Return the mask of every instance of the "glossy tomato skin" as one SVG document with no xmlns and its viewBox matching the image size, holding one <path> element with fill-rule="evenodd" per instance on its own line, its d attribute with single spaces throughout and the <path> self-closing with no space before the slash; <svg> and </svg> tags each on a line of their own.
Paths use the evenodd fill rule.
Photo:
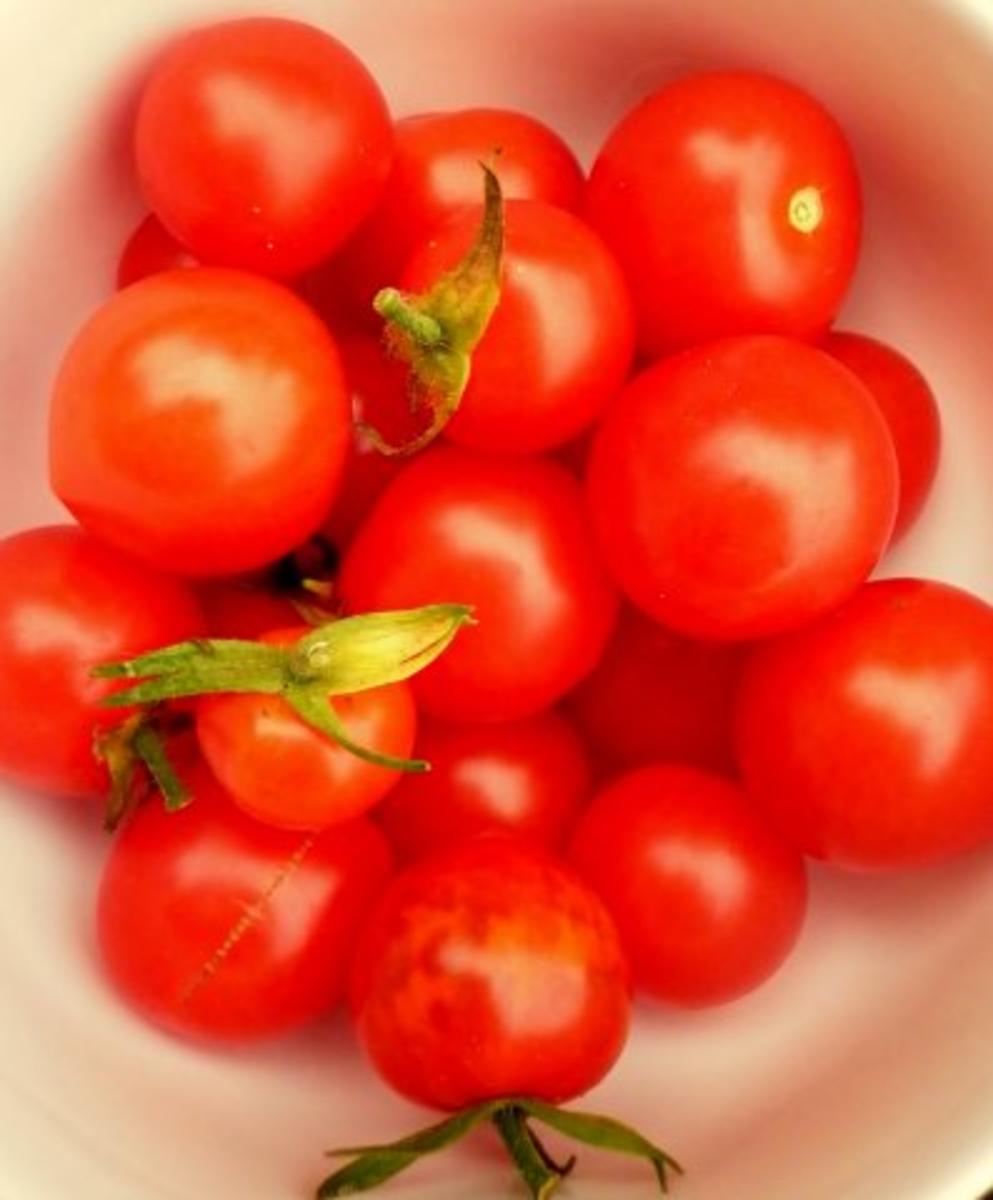
<svg viewBox="0 0 993 1200">
<path fill-rule="evenodd" d="M 860 188 L 854 160 L 840 127 L 812 97 L 782 80 L 747 72 L 694 74 L 657 90 L 629 113 L 609 136 L 592 169 L 585 213 L 616 254 L 627 276 L 638 316 L 641 350 L 651 358 L 715 338 L 748 333 L 778 333 L 808 338 L 824 332 L 837 313 L 856 265 L 861 229 Z"/>
<path fill-rule="evenodd" d="M 566 710 L 600 762 L 614 769 L 667 761 L 690 764 L 726 773 L 733 771 L 732 717 L 735 693 L 744 651 L 735 644 L 704 642 L 680 636 L 631 607 L 624 606 L 613 635 L 596 667 L 569 696 Z"/>
<path fill-rule="evenodd" d="M 160 273 L 116 294 L 84 325 L 63 360 L 54 391 L 50 423 L 50 471 L 53 490 L 83 525 L 101 539 L 161 569 L 194 577 L 232 574 L 266 564 L 292 549 L 317 529 L 338 489 L 351 434 L 345 385 L 335 345 L 318 319 L 290 292 L 276 284 L 238 272 L 201 268 Z"/>
<path fill-rule="evenodd" d="M 483 834 L 499 832 L 511 833 L 552 850 L 561 845 L 591 790 L 590 766 L 583 745 L 569 721 L 553 710 L 523 720 L 484 725 L 423 722 L 417 734 L 416 753 L 431 764 L 430 773 L 406 776 L 388 795 L 375 815 L 401 861 L 411 861 Z"/>
<path fill-rule="evenodd" d="M 621 775 L 600 792 L 583 815 L 572 842 L 570 860 L 601 897 L 616 921 L 636 986 L 660 999 L 688 1008 L 726 1002 L 746 993 L 768 978 L 784 961 L 799 936 L 807 906 L 806 875 L 800 854 L 773 834 L 753 812 L 741 789 L 723 778 L 682 765 L 654 765 Z"/>
<path fill-rule="evenodd" d="M 154 214 L 149 214 L 136 227 L 123 248 L 117 271 L 117 288 L 123 288 L 161 271 L 197 266 L 198 262 L 190 252 L 172 237 Z"/>
<path fill-rule="evenodd" d="M 377 202 L 390 168 L 393 141 L 392 126 L 382 93 L 364 66 L 342 43 L 310 25 L 282 19 L 254 18 L 218 24 L 192 32 L 167 49 L 150 76 L 140 102 L 135 131 L 135 151 L 139 180 L 145 199 L 167 229 L 202 261 L 280 277 L 290 277 L 313 265 L 343 243 Z"/>
<path fill-rule="evenodd" d="M 340 590 L 345 610 L 354 613 L 446 602 L 473 605 L 478 624 L 461 630 L 452 647 L 411 681 L 419 708 L 442 720 L 493 721 L 523 718 L 550 706 L 594 666 L 610 634 L 616 614 L 616 594 L 595 556 L 578 486 L 562 466 L 545 460 L 478 455 L 450 446 L 437 446 L 413 460 L 387 488 L 354 539 L 341 565 Z"/>
<path fill-rule="evenodd" d="M 735 719 L 738 760 L 749 792 L 786 836 L 805 853 L 841 866 L 864 868 L 906 867 L 940 861 L 993 837 L 993 743 L 988 735 L 993 714 L 993 609 L 976 597 L 947 585 L 924 580 L 904 579 L 869 582 L 843 606 L 806 629 L 757 647 L 745 670 Z"/>
<path fill-rule="evenodd" d="M 240 813 L 201 764 L 189 776 L 194 802 L 178 813 L 169 813 L 157 802 L 141 806 L 118 835 L 101 879 L 97 907 L 98 940 L 106 972 L 123 995 L 144 1016 L 178 1034 L 219 1041 L 247 1041 L 281 1034 L 327 1013 L 342 995 L 350 953 L 362 918 L 385 885 L 393 865 L 385 837 L 367 821 L 356 821 L 312 837 L 271 829 Z"/>
<path fill-rule="evenodd" d="M 300 719 L 281 697 L 255 694 L 220 694 L 200 697 L 196 707 L 196 732 L 205 760 L 235 802 L 252 817 L 283 829 L 319 830 L 362 815 L 377 804 L 400 780 L 399 772 L 364 761 Z M 409 758 L 416 737 L 416 714 L 410 688 L 401 682 L 329 699 L 352 740 L 379 753 Z M 272 631 L 259 639 L 267 644 L 290 645 L 311 631 L 307 626 Z"/>
<path fill-rule="evenodd" d="M 896 451 L 899 473 L 899 504 L 893 534 L 894 540 L 902 537 L 917 519 L 929 494 L 937 471 L 941 445 L 941 422 L 935 396 L 926 380 L 917 367 L 898 351 L 882 342 L 857 333 L 836 331 L 829 334 L 820 345 L 824 350 L 855 373 L 873 395 L 887 424 Z"/>
<path fill-rule="evenodd" d="M 500 300 L 473 355 L 471 375 L 458 410 L 445 429 L 447 439 L 469 448 L 497 453 L 531 453 L 560 445 L 587 429 L 622 385 L 630 369 L 634 348 L 634 320 L 626 285 L 612 254 L 593 230 L 575 215 L 540 201 L 508 201 L 505 206 L 505 238 Z M 480 205 L 454 216 L 414 252 L 401 277 L 403 290 L 415 293 L 425 290 L 467 254 L 480 227 Z"/>
<path fill-rule="evenodd" d="M 601 553 L 628 597 L 651 616 L 690 637 L 720 640 L 751 639 L 798 626 L 843 600 L 870 574 L 889 540 L 897 504 L 897 466 L 891 439 L 872 397 L 851 373 L 818 349 L 777 336 L 732 339 L 687 351 L 646 370 L 627 387 L 607 414 L 595 438 L 588 469 L 587 495 Z"/>
<path fill-rule="evenodd" d="M 254 640 L 269 632 L 296 625 L 301 617 L 288 596 L 280 592 L 248 581 L 232 580 L 219 580 L 202 583 L 195 590 L 205 616 L 207 633 L 209 637 Z"/>
<path fill-rule="evenodd" d="M 31 787 L 79 797 L 100 797 L 110 785 L 106 769 L 94 755 L 94 735 L 120 722 L 130 711 L 105 708 L 101 702 L 115 685 L 91 678 L 91 668 L 204 633 L 204 618 L 190 590 L 180 582 L 148 569 L 69 525 L 31 529 L 0 541 L 0 773 Z"/>
<path fill-rule="evenodd" d="M 557 859 L 511 837 L 480 838 L 426 859 L 400 874 L 373 910 L 357 945 L 350 985 L 351 1005 L 360 1039 L 378 1072 L 398 1091 L 414 1101 L 449 1110 L 491 1098 L 521 1094 L 558 1102 L 586 1092 L 607 1072 L 625 1044 L 629 1014 L 628 973 L 611 920 L 597 897 Z"/>
</svg>

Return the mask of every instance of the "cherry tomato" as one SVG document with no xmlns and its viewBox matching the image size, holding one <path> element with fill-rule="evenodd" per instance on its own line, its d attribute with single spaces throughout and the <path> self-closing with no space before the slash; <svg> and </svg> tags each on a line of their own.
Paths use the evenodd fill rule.
<svg viewBox="0 0 993 1200">
<path fill-rule="evenodd" d="M 941 441 L 940 414 L 932 391 L 922 374 L 907 358 L 888 345 L 860 334 L 844 332 L 832 332 L 823 341 L 822 348 L 855 373 L 873 395 L 887 424 L 896 451 L 899 473 L 899 504 L 893 534 L 894 540 L 902 536 L 917 519 L 932 486 L 938 465 Z"/>
<path fill-rule="evenodd" d="M 657 764 L 620 776 L 596 797 L 579 822 L 571 849 L 571 861 L 602 898 L 615 919 L 636 986 L 661 999 L 685 1006 L 707 1005 L 732 1000 L 760 984 L 781 965 L 797 939 L 806 911 L 806 879 L 801 855 L 778 838 L 754 814 L 741 790 L 726 780 L 689 767 Z"/>
<path fill-rule="evenodd" d="M 993 609 L 975 596 L 938 582 L 906 579 L 868 583 L 842 607 L 811 626 L 757 648 L 745 669 L 737 709 L 736 736 L 739 761 L 747 788 L 786 835 L 804 852 L 843 866 L 871 868 L 909 866 L 941 860 L 993 837 L 993 738 Z"/>
<path fill-rule="evenodd" d="M 454 447 L 436 446 L 407 466 L 382 495 L 344 557 L 339 583 L 345 610 L 355 613 L 448 602 L 474 605 L 478 626 L 462 630 L 456 643 L 411 681 L 419 706 L 441 719 L 469 721 L 509 720 L 530 715 L 551 705 L 593 667 L 610 635 L 616 611 L 616 597 L 594 554 L 577 485 L 561 465 L 537 459 L 477 455 Z"/>
<path fill-rule="evenodd" d="M 802 623 L 840 602 L 870 574 L 890 537 L 897 501 L 897 467 L 891 440 L 873 398 L 855 377 L 823 352 L 781 337 L 737 338 L 689 351 L 649 368 L 630 385 L 608 413 L 594 441 L 587 480 L 592 519 L 604 558 L 629 597 L 647 613 L 690 637 L 732 640 L 765 636 Z"/>
<path fill-rule="evenodd" d="M 346 391 L 335 346 L 317 318 L 292 294 L 278 285 L 242 273 L 201 268 L 162 272 L 116 294 L 84 326 L 65 357 L 56 383 L 50 421 L 50 462 L 53 490 L 83 525 L 104 540 L 163 569 L 193 576 L 234 574 L 277 559 L 318 528 L 338 488 L 351 431 Z"/>
<path fill-rule="evenodd" d="M 652 357 L 713 338 L 746 333 L 781 333 L 804 337 L 824 333 L 840 307 L 856 263 L 862 225 L 859 183 L 851 151 L 838 125 L 814 99 L 789 83 L 759 74 L 734 72 L 691 75 L 656 91 L 630 112 L 610 135 L 591 170 L 586 213 L 618 257 L 631 287 L 639 324 L 641 349 Z"/>
<path fill-rule="evenodd" d="M 197 266 L 198 262 L 190 252 L 172 237 L 154 214 L 149 214 L 136 227 L 124 247 L 119 261 L 117 273 L 117 287 L 122 288 L 154 274 L 167 270 Z"/>
<path fill-rule="evenodd" d="M 598 236 L 577 216 L 539 201 L 511 201 L 505 204 L 505 243 L 500 301 L 472 358 L 472 371 L 458 410 L 445 428 L 446 437 L 463 446 L 493 452 L 535 452 L 562 444 L 589 426 L 624 382 L 633 359 L 634 321 L 626 286 L 615 260 Z M 466 255 L 479 229 L 481 209 L 479 205 L 453 217 L 414 253 L 401 278 L 402 290 L 415 293 L 425 290 Z"/>
<path fill-rule="evenodd" d="M 378 206 L 329 269 L 337 290 L 346 289 L 356 310 L 373 320 L 372 301 L 379 288 L 396 284 L 410 255 L 444 220 L 462 207 L 477 206 L 483 194 L 479 162 L 485 162 L 497 169 L 506 199 L 540 200 L 573 211 L 583 203 L 584 180 L 580 166 L 566 144 L 543 123 L 523 113 L 505 109 L 474 108 L 462 110 L 414 115 L 397 121 L 395 128 L 395 154 L 391 173 Z"/>
<path fill-rule="evenodd" d="M 567 720 L 553 710 L 517 721 L 485 725 L 464 725 L 426 722 L 419 728 L 416 748 L 418 756 L 432 764 L 430 773 L 406 776 L 388 795 L 376 815 L 401 860 L 412 860 L 481 834 L 501 831 L 515 834 L 551 849 L 560 845 L 590 790 L 590 769 L 581 741 Z"/>
<path fill-rule="evenodd" d="M 568 710 L 587 743 L 608 767 L 629 767 L 664 761 L 680 762 L 727 772 L 733 769 L 731 722 L 734 698 L 742 656 L 739 646 L 695 641 L 673 633 L 632 608 L 624 608 L 614 634 L 597 666 L 568 697 Z"/>
<path fill-rule="evenodd" d="M 108 790 L 109 774 L 94 752 L 94 735 L 119 723 L 130 711 L 104 708 L 101 701 L 115 686 L 91 677 L 92 667 L 204 633 L 203 617 L 192 594 L 183 584 L 141 566 L 74 527 L 58 526 L 28 530 L 0 541 L 0 772 L 21 783 L 67 795 L 98 798 Z"/>
<path fill-rule="evenodd" d="M 398 772 L 366 761 L 303 722 L 281 698 L 267 695 L 234 693 L 202 696 L 196 706 L 196 731 L 204 758 L 237 805 L 254 818 L 284 829 L 315 830 L 354 818 L 373 808 L 400 779 Z M 328 698 L 352 740 L 372 751 L 407 759 L 414 745 L 417 719 L 409 687 L 401 682 L 348 695 Z M 268 632 L 258 640 L 274 645 L 290 645 L 310 631 L 304 626 Z"/>
<path fill-rule="evenodd" d="M 263 1038 L 286 1032 L 329 1011 L 342 994 L 349 956 L 361 921 L 391 874 L 391 855 L 384 836 L 366 821 L 356 821 L 319 835 L 303 836 L 269 828 L 239 813 L 201 764 L 187 778 L 195 798 L 191 806 L 172 814 L 155 802 L 141 806 L 118 835 L 100 883 L 97 913 L 99 947 L 110 979 L 141 1014 L 176 1033 L 229 1041 Z"/>
<path fill-rule="evenodd" d="M 167 50 L 153 71 L 141 98 L 135 133 L 137 170 L 145 199 L 167 229 L 202 261 L 286 278 L 311 267 L 344 242 L 377 202 L 391 166 L 393 133 L 386 102 L 368 71 L 344 45 L 315 27 L 281 18 L 254 18 L 217 24 L 188 34 Z"/>
<path fill-rule="evenodd" d="M 287 595 L 250 582 L 234 580 L 219 580 L 203 583 L 195 590 L 205 615 L 207 636 L 215 638 L 230 638 L 254 640 L 269 632 L 298 624 L 301 615 Z"/>
<path fill-rule="evenodd" d="M 397 1090 L 414 1101 L 452 1110 L 485 1099 L 521 1094 L 553 1101 L 565 1100 L 589 1089 L 605 1074 L 624 1046 L 629 1018 L 628 975 L 612 922 L 597 897 L 555 858 L 512 837 L 479 838 L 422 861 L 398 876 L 374 909 L 359 939 L 350 984 L 350 998 L 359 1036 L 377 1071 Z"/>
</svg>

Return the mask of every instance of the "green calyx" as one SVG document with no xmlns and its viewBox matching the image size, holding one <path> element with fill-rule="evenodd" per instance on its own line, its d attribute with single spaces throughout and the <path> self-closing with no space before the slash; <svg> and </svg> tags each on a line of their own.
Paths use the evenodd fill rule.
<svg viewBox="0 0 993 1200">
<path fill-rule="evenodd" d="M 167 754 L 157 713 L 153 710 L 138 712 L 113 729 L 99 733 L 94 740 L 94 753 L 107 767 L 111 782 L 104 815 L 104 826 L 107 831 L 114 831 L 139 795 L 139 785 L 142 780 L 151 779 L 162 794 L 167 809 L 175 812 L 190 802 L 190 794 L 174 770 Z"/>
<path fill-rule="evenodd" d="M 413 454 L 434 440 L 457 410 L 470 378 L 472 354 L 481 339 L 499 302 L 504 239 L 504 204 L 499 180 L 491 168 L 481 164 L 484 175 L 484 210 L 475 242 L 460 263 L 420 295 L 402 293 L 394 288 L 384 288 L 375 296 L 374 307 L 386 323 L 384 336 L 388 352 L 409 366 L 409 402 L 413 413 L 427 411 L 431 418 L 426 428 L 412 440 L 399 446 L 388 443 L 376 429 L 364 424 L 363 431 L 377 449 L 386 455 L 401 456 Z"/>
<path fill-rule="evenodd" d="M 471 609 L 465 605 L 439 604 L 416 609 L 360 615 L 325 623 L 287 647 L 233 639 L 201 639 L 182 642 L 126 661 L 101 665 L 92 672 L 97 678 L 140 681 L 106 697 L 103 704 L 111 707 L 146 706 L 181 697 L 225 693 L 276 695 L 282 698 L 302 720 L 366 761 L 400 771 L 424 771 L 429 764 L 382 754 L 352 742 L 329 700 L 408 679 L 435 660 L 448 647 L 461 627 L 472 620 Z M 168 766 L 164 752 L 145 760 L 156 781 Z"/>
<path fill-rule="evenodd" d="M 536 1121 L 575 1141 L 607 1151 L 642 1158 L 652 1166 L 661 1193 L 667 1193 L 670 1172 L 681 1173 L 682 1168 L 672 1157 L 634 1130 L 611 1118 L 563 1109 L 527 1097 L 512 1097 L 489 1101 L 464 1110 L 450 1118 L 392 1143 L 331 1150 L 330 1156 L 353 1160 L 325 1179 L 316 1192 L 317 1200 L 326 1200 L 370 1190 L 408 1168 L 423 1157 L 445 1149 L 485 1122 L 490 1122 L 498 1132 L 533 1200 L 547 1200 L 573 1168 L 574 1157 L 561 1164 L 548 1153 L 531 1125 Z"/>
</svg>

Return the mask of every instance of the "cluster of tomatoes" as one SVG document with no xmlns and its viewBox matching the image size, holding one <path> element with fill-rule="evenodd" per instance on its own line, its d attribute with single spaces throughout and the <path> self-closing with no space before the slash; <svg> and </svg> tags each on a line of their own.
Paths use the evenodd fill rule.
<svg viewBox="0 0 993 1200">
<path fill-rule="evenodd" d="M 81 329 L 61 365 L 51 405 L 51 486 L 79 525 L 31 530 L 0 543 L 0 766 L 11 779 L 59 793 L 110 799 L 117 832 L 98 893 L 99 946 L 110 978 L 140 1011 L 176 1032 L 224 1040 L 274 1035 L 326 1012 L 346 989 L 358 1034 L 379 1074 L 408 1098 L 493 1119 L 535 1195 L 566 1172 L 538 1144 L 529 1120 L 652 1159 L 664 1183 L 666 1155 L 616 1124 L 549 1107 L 595 1085 L 623 1049 L 633 989 L 682 1006 L 728 1001 L 767 979 L 792 949 L 807 910 L 804 854 L 846 867 L 901 867 L 939 860 L 993 837 L 993 611 L 979 598 L 928 579 L 866 580 L 920 511 L 937 466 L 940 424 L 928 384 L 901 354 L 862 335 L 829 332 L 857 263 L 861 218 L 857 170 L 841 130 L 814 100 L 789 83 L 749 73 L 702 74 L 659 88 L 611 131 L 587 178 L 558 135 L 521 112 L 482 108 L 392 120 L 375 81 L 345 46 L 314 27 L 255 18 L 193 32 L 166 50 L 142 93 L 134 136 L 139 184 L 152 212 L 123 249 L 118 290 Z M 323 1185 L 324 1197 L 372 1185 L 446 1140 L 438 1135 L 383 1157 L 361 1156 Z"/>
</svg>

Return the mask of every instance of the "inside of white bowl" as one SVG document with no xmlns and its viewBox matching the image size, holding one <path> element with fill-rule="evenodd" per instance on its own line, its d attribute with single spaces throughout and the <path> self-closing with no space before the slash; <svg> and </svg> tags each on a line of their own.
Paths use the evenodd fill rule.
<svg viewBox="0 0 993 1200">
<path fill-rule="evenodd" d="M 61 348 L 87 310 L 109 292 L 118 247 L 140 211 L 127 153 L 131 104 L 146 63 L 163 40 L 191 24 L 254 11 L 294 15 L 323 25 L 349 43 L 377 73 L 397 113 L 479 103 L 518 105 L 557 126 L 587 159 L 618 114 L 651 86 L 694 67 L 729 65 L 767 68 L 807 86 L 833 110 L 853 139 L 867 190 L 865 255 L 840 324 L 882 336 L 907 350 L 931 379 L 943 410 L 946 446 L 936 490 L 920 526 L 884 565 L 883 574 L 932 574 L 993 597 L 993 246 L 988 214 L 993 164 L 984 141 L 993 101 L 993 10 L 987 0 L 695 0 L 498 0 L 318 0 L 270 3 L 37 0 L 6 12 L 0 54 L 4 99 L 0 193 L 0 534 L 58 514 L 45 486 L 46 392 Z M 993 957 L 987 947 L 993 906 L 993 853 L 987 851 L 938 870 L 896 877 L 843 876 L 815 870 L 811 917 L 797 953 L 780 974 L 750 997 L 721 1009 L 690 1014 L 642 1007 L 630 1046 L 615 1072 L 586 1102 L 639 1125 L 673 1151 L 689 1169 L 676 1195 L 707 1200 L 973 1200 L 993 1179 Z M 203 1051 L 147 1028 L 111 995 L 94 960 L 90 919 L 95 878 L 106 847 L 93 812 L 7 791 L 0 794 L 0 857 L 6 889 L 0 920 L 0 1192 L 4 1200 L 291 1200 L 306 1196 L 322 1172 L 324 1147 L 399 1135 L 425 1116 L 384 1090 L 363 1063 L 340 1016 L 292 1040 L 240 1053 Z M 519 1192 L 484 1138 L 389 1185 L 397 1198 L 503 1200 Z M 578 1200 L 611 1200 L 652 1194 L 644 1167 L 587 1153 L 568 1193 Z"/>
</svg>

